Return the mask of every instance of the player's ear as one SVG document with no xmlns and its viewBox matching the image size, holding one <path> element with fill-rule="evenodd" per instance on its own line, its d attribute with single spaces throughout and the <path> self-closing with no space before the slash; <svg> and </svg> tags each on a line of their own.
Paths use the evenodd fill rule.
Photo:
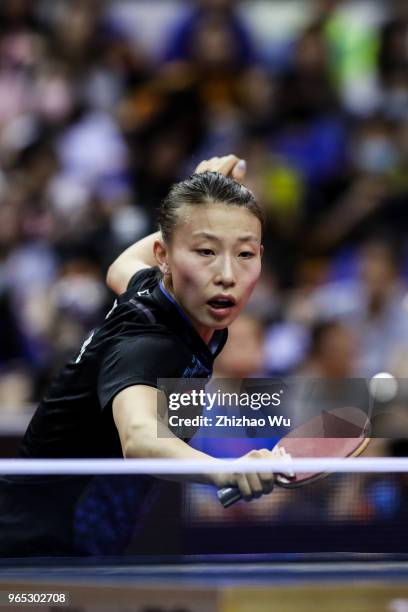
<svg viewBox="0 0 408 612">
<path fill-rule="evenodd" d="M 261 243 L 260 248 L 260 257 L 262 258 L 264 251 L 264 247 Z"/>
<path fill-rule="evenodd" d="M 160 239 L 155 241 L 153 247 L 153 251 L 157 264 L 161 271 L 164 276 L 170 273 L 168 258 L 168 248 L 164 240 Z"/>
</svg>

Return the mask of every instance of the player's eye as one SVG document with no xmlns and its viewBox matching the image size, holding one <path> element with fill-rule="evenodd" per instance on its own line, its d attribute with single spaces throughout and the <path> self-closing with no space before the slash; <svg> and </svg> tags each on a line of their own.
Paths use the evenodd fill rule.
<svg viewBox="0 0 408 612">
<path fill-rule="evenodd" d="M 244 252 L 240 252 L 239 255 L 240 258 L 248 259 L 253 257 L 256 255 L 252 252 L 248 251 L 242 251 Z"/>
<path fill-rule="evenodd" d="M 211 249 L 196 249 L 196 251 L 199 255 L 207 257 L 210 256 L 214 255 L 214 251 Z"/>
</svg>

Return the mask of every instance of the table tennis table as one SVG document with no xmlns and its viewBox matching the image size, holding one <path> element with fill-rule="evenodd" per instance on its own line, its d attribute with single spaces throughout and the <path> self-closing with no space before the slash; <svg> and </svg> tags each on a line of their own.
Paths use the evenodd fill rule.
<svg viewBox="0 0 408 612">
<path fill-rule="evenodd" d="M 6 593 L 66 593 L 67 603 L 34 606 L 40 612 L 55 612 L 62 610 L 73 612 L 225 612 L 307 611 L 338 612 L 343 610 L 355 612 L 408 612 L 408 555 L 344 554 L 266 554 L 262 555 L 211 555 L 144 557 L 122 557 L 118 559 L 28 559 L 2 560 L 0 564 L 0 591 L 2 595 L 0 609 L 24 609 L 23 605 L 10 606 L 5 601 Z"/>
</svg>

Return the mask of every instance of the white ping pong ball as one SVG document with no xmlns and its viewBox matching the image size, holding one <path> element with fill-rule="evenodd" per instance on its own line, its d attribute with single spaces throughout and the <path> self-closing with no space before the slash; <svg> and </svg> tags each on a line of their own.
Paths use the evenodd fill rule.
<svg viewBox="0 0 408 612">
<path fill-rule="evenodd" d="M 398 383 L 394 376 L 387 372 L 380 372 L 373 376 L 369 382 L 369 390 L 372 397 L 376 400 L 382 402 L 386 402 L 390 401 L 396 397 L 398 390 Z"/>
</svg>

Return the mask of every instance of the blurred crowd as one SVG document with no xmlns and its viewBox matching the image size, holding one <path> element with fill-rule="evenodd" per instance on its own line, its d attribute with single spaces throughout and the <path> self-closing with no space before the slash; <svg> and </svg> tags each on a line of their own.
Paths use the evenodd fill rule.
<svg viewBox="0 0 408 612">
<path fill-rule="evenodd" d="M 408 370 L 407 226 L 408 162 L 408 5 L 405 0 L 371 1 L 351 0 L 253 1 L 215 0 L 37 0 L 9 0 L 0 6 L 0 408 L 16 408 L 38 400 L 55 371 L 78 349 L 88 330 L 101 321 L 113 297 L 105 287 L 106 268 L 121 250 L 155 228 L 155 210 L 172 183 L 188 175 L 200 160 L 232 152 L 248 160 L 248 183 L 268 212 L 264 273 L 238 333 L 245 350 L 231 353 L 255 363 L 236 364 L 236 375 L 303 373 L 319 377 L 368 377 L 383 369 L 403 378 Z M 224 360 L 217 366 L 222 372 L 233 367 Z"/>
</svg>

